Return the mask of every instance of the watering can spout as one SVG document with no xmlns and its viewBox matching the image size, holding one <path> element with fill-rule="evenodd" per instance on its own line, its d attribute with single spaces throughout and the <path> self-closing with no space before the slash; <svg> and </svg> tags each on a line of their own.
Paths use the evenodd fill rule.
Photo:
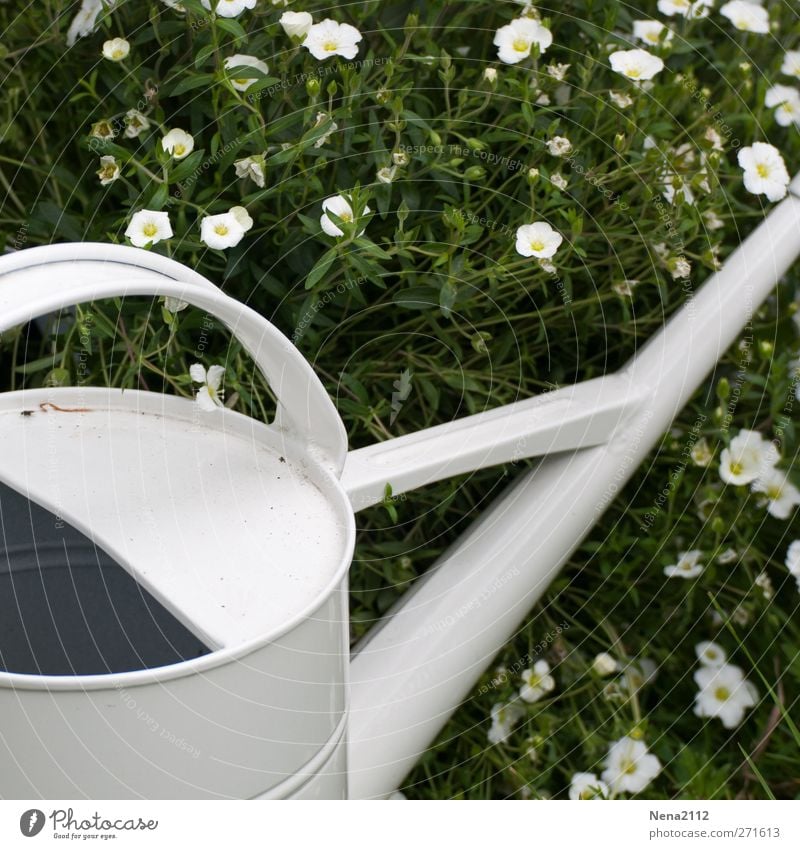
<svg viewBox="0 0 800 849">
<path fill-rule="evenodd" d="M 524 459 L 592 447 L 607 442 L 621 421 L 625 420 L 644 397 L 641 387 L 637 390 L 625 375 L 610 375 L 555 390 L 493 410 L 488 411 L 349 452 L 341 480 L 356 512 L 383 501 L 389 487 L 393 496 L 446 478 L 504 463 L 515 463 Z"/>
</svg>

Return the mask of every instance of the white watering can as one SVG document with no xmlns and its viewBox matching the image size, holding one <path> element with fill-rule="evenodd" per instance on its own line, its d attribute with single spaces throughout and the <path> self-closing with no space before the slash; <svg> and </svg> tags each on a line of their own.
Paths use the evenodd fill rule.
<svg viewBox="0 0 800 849">
<path fill-rule="evenodd" d="M 218 319 L 242 342 L 278 397 L 277 419 L 268 426 L 225 408 L 202 413 L 193 400 L 149 392 L 90 387 L 25 390 L 0 395 L 0 665 L 0 798 L 331 798 L 384 796 L 396 788 L 580 541 L 800 251 L 800 201 L 791 195 L 622 372 L 349 453 L 341 420 L 312 369 L 289 341 L 263 318 L 181 264 L 153 253 L 120 246 L 73 243 L 25 250 L 0 258 L 0 332 L 71 305 L 114 296 L 166 296 L 188 302 Z M 395 495 L 454 474 L 528 457 L 552 454 L 512 487 L 373 631 L 350 660 L 346 577 L 355 541 L 354 512 L 381 501 L 388 483 Z"/>
</svg>

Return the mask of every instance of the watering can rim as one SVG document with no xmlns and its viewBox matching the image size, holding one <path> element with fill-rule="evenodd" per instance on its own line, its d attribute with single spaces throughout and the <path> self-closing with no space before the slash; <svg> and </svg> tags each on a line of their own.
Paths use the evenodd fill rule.
<svg viewBox="0 0 800 849">
<path fill-rule="evenodd" d="M 64 675 L 19 673 L 0 670 L 0 689 L 50 690 L 99 690 L 148 685 L 209 672 L 230 662 L 235 661 L 278 641 L 314 615 L 345 584 L 352 561 L 355 538 L 355 515 L 338 478 L 324 466 L 316 466 L 315 471 L 327 479 L 338 500 L 337 511 L 341 517 L 348 516 L 339 564 L 311 602 L 277 627 L 249 640 L 212 650 L 199 657 L 147 669 L 87 675 Z M 234 411 L 226 411 L 253 423 L 252 419 Z M 262 422 L 254 422 L 261 428 L 268 429 Z M 152 394 L 135 390 L 129 390 L 143 395 Z M 189 399 L 176 399 L 190 404 Z M 326 488 L 326 498 L 330 494 Z"/>
</svg>

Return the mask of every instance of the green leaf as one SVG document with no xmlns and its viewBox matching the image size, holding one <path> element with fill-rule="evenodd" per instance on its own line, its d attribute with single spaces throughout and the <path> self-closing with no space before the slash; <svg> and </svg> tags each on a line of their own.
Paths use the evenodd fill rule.
<svg viewBox="0 0 800 849">
<path fill-rule="evenodd" d="M 204 87 L 208 88 L 215 83 L 216 79 L 214 74 L 207 73 L 203 74 L 188 74 L 178 81 L 176 85 L 168 92 L 168 96 L 178 96 L 186 92 L 197 88 Z"/>
<path fill-rule="evenodd" d="M 232 36 L 236 42 L 247 40 L 247 34 L 243 27 L 235 19 L 217 17 L 214 21 L 214 26 L 222 30 Z"/>
<path fill-rule="evenodd" d="M 395 293 L 392 298 L 393 302 L 406 309 L 426 311 L 439 306 L 439 290 L 433 286 L 413 286 Z"/>
<path fill-rule="evenodd" d="M 337 256 L 337 249 L 331 248 L 320 258 L 306 277 L 305 286 L 306 289 L 312 289 L 326 275 Z"/>
</svg>

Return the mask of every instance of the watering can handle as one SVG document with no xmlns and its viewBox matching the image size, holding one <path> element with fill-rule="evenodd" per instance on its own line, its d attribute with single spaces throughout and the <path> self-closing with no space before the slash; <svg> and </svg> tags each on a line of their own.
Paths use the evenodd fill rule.
<svg viewBox="0 0 800 849">
<path fill-rule="evenodd" d="M 337 411 L 312 368 L 286 337 L 258 313 L 227 295 L 199 274 L 178 262 L 151 252 L 126 246 L 89 243 L 73 243 L 31 248 L 0 257 L 0 333 L 45 314 L 73 305 L 103 298 L 131 296 L 165 296 L 175 298 L 205 310 L 225 324 L 253 358 L 279 400 L 275 426 L 302 443 L 305 449 L 337 475 L 343 467 L 347 449 L 346 432 Z"/>
</svg>

